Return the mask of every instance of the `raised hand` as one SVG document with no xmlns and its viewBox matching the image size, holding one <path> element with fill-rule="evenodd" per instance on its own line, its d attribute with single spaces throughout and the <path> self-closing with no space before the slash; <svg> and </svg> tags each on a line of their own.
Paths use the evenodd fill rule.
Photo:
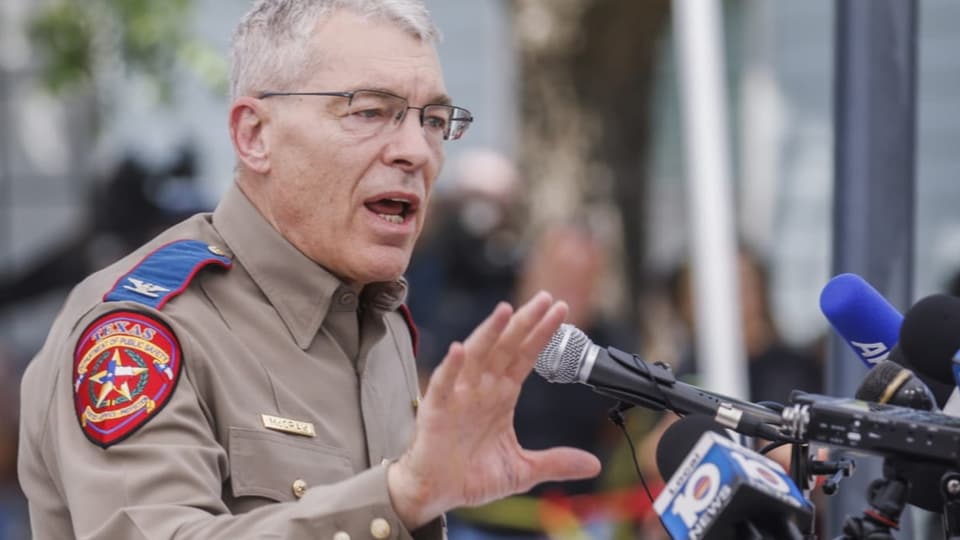
<svg viewBox="0 0 960 540">
<path fill-rule="evenodd" d="M 541 292 L 515 312 L 508 304 L 501 303 L 485 321 L 479 325 L 463 343 L 452 343 L 446 357 L 433 374 L 418 412 L 416 434 L 411 447 L 388 471 L 388 485 L 395 509 L 408 528 L 416 528 L 452 508 L 477 505 L 526 490 L 541 482 L 593 477 L 600 472 L 600 461 L 590 453 L 577 449 L 561 447 L 538 451 L 524 450 L 518 443 L 513 425 L 514 410 L 523 381 L 533 368 L 538 355 L 568 313 L 566 303 L 553 301 L 549 294 Z"/>
</svg>

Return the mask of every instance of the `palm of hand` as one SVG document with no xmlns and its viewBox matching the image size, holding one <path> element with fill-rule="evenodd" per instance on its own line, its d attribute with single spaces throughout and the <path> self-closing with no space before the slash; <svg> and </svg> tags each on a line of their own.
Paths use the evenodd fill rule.
<svg viewBox="0 0 960 540">
<path fill-rule="evenodd" d="M 519 444 L 513 426 L 513 414 L 523 380 L 531 371 L 537 355 L 566 316 L 566 304 L 553 302 L 549 295 L 541 293 L 513 314 L 509 306 L 502 304 L 471 335 L 463 344 L 453 343 L 447 356 L 432 377 L 418 414 L 416 440 L 400 461 L 416 486 L 419 521 L 431 518 L 454 507 L 476 505 L 526 490 L 541 481 L 594 477 L 599 471 L 599 461 L 589 453 L 570 448 L 555 448 L 539 451 L 524 450 Z"/>
<path fill-rule="evenodd" d="M 460 505 L 475 506 L 515 492 L 529 490 L 532 467 L 524 458 L 524 450 L 519 446 L 513 425 L 513 411 L 520 384 L 508 379 L 494 380 L 486 375 L 478 385 L 463 383 L 456 385 L 452 396 L 436 407 L 423 411 L 422 427 L 425 445 L 432 444 L 432 455 L 441 457 L 441 462 L 434 464 L 444 472 L 437 477 L 444 483 L 463 486 L 457 498 Z M 475 404 L 487 401 L 494 406 L 479 409 Z M 438 434 L 437 440 L 431 443 L 430 433 Z"/>
</svg>

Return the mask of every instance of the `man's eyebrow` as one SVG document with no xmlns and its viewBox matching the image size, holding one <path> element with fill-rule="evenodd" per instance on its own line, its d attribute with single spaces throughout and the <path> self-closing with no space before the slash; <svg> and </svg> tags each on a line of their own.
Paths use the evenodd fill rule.
<svg viewBox="0 0 960 540">
<path fill-rule="evenodd" d="M 425 102 L 425 104 L 440 105 L 452 105 L 452 98 L 448 95 L 444 93 L 433 94 L 433 96 Z M 393 89 L 379 86 L 368 85 L 368 86 L 357 87 L 360 89 L 380 92 L 400 97 L 404 97 Z"/>
<path fill-rule="evenodd" d="M 372 85 L 362 85 L 357 87 L 353 90 L 354 92 L 364 90 L 373 91 L 382 93 L 387 94 L 398 97 L 404 97 L 393 89 L 385 87 Z"/>
</svg>

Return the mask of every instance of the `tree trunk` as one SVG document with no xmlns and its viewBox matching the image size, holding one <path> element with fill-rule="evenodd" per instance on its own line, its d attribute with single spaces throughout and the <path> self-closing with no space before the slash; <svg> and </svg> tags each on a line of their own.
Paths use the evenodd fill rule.
<svg viewBox="0 0 960 540">
<path fill-rule="evenodd" d="M 637 327 L 636 303 L 644 276 L 644 202 L 654 71 L 659 42 L 669 21 L 669 0 L 514 0 L 512 4 L 519 67 L 521 135 L 518 156 L 525 177 L 530 180 L 530 218 L 535 229 L 556 221 L 582 220 L 607 236 L 611 246 L 612 282 L 617 285 L 604 296 L 625 300 L 620 305 L 608 306 Z"/>
</svg>

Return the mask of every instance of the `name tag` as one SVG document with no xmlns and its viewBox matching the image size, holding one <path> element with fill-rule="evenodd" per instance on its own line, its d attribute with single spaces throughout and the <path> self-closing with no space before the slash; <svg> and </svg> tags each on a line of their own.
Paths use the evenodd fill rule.
<svg viewBox="0 0 960 540">
<path fill-rule="evenodd" d="M 312 423 L 274 416 L 261 413 L 261 417 L 264 427 L 268 429 L 310 437 L 316 437 L 315 427 Z"/>
</svg>

